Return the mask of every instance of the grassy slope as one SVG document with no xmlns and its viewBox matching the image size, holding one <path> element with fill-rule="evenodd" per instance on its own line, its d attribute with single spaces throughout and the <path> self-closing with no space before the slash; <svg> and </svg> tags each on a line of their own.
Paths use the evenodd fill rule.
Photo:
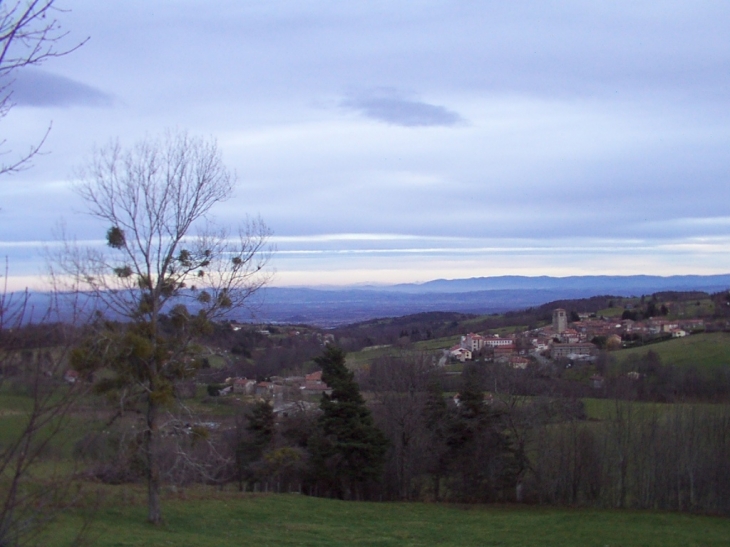
<svg viewBox="0 0 730 547">
<path fill-rule="evenodd" d="M 676 410 L 681 410 L 688 411 L 692 409 L 699 409 L 708 410 L 717 409 L 718 412 L 723 412 L 727 405 L 708 403 L 666 403 L 630 401 L 618 401 L 611 399 L 582 398 L 581 400 L 584 404 L 586 415 L 589 420 L 606 420 L 613 419 L 618 405 L 624 408 L 628 406 L 632 407 L 633 416 L 640 420 L 644 416 L 650 416 L 655 413 L 660 414 L 668 414 Z"/>
<path fill-rule="evenodd" d="M 91 544 L 99 546 L 162 545 L 189 546 L 324 546 L 347 545 L 378 546 L 479 546 L 489 545 L 512 546 L 528 545 L 557 546 L 709 546 L 727 545 L 730 534 L 730 519 L 665 513 L 560 509 L 536 507 L 456 506 L 416 503 L 378 503 L 344 502 L 293 495 L 237 495 L 223 493 L 212 499 L 195 499 L 165 502 L 166 526 L 156 529 L 145 524 L 145 508 L 139 504 L 101 509 L 90 532 Z M 69 517 L 54 526 L 46 545 L 60 545 L 72 537 L 72 530 L 79 522 Z"/>
<path fill-rule="evenodd" d="M 405 351 L 425 352 L 429 352 L 452 347 L 460 341 L 461 335 L 420 341 L 413 344 L 412 346 L 405 348 L 389 345 L 365 349 L 357 352 L 351 352 L 347 354 L 347 365 L 351 368 L 358 369 L 372 362 L 378 358 L 387 355 L 397 355 Z"/>
<path fill-rule="evenodd" d="M 659 355 L 663 363 L 680 366 L 695 365 L 700 368 L 730 365 L 730 333 L 719 332 L 699 334 L 641 347 L 622 350 L 612 353 L 618 360 L 622 360 L 631 355 L 642 355 L 651 350 Z"/>
</svg>

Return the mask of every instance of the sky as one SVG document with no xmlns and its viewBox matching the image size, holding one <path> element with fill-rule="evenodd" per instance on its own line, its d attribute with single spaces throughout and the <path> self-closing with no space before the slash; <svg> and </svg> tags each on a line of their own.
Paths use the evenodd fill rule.
<svg viewBox="0 0 730 547">
<path fill-rule="evenodd" d="M 730 271 L 730 4 L 725 1 L 409 1 L 393 2 L 283 1 L 140 1 L 56 0 L 69 11 L 57 14 L 69 45 L 91 38 L 74 53 L 16 73 L 13 85 L 15 106 L 0 123 L 5 152 L 23 152 L 53 127 L 31 170 L 0 179 L 0 256 L 7 256 L 11 286 L 33 285 L 43 271 L 44 249 L 52 248 L 61 227 L 79 241 L 101 241 L 106 228 L 95 223 L 72 188 L 74 174 L 95 148 L 118 138 L 125 147 L 173 128 L 216 140 L 238 183 L 233 197 L 213 210 L 217 223 L 234 226 L 248 215 L 261 216 L 273 233 L 275 286 L 395 283 L 499 275 L 632 275 L 718 274 Z"/>
</svg>

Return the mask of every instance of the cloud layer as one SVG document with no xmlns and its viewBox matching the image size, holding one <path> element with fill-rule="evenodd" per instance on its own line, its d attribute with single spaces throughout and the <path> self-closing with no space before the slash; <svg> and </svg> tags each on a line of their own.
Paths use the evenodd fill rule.
<svg viewBox="0 0 730 547">
<path fill-rule="evenodd" d="M 247 213 L 261 215 L 278 236 L 290 239 L 275 262 L 281 280 L 329 278 L 385 281 L 516 273 L 525 275 L 585 273 L 722 273 L 730 271 L 730 215 L 726 207 L 730 200 L 730 67 L 730 3 L 669 0 L 659 8 L 655 2 L 623 0 L 609 3 L 520 1 L 516 2 L 337 3 L 280 1 L 252 2 L 221 1 L 213 11 L 188 0 L 153 9 L 140 0 L 120 4 L 79 0 L 62 21 L 72 34 L 92 37 L 79 51 L 17 76 L 15 99 L 19 105 L 1 122 L 8 148 L 20 151 L 35 142 L 53 120 L 53 130 L 33 169 L 0 182 L 0 241 L 23 242 L 47 238 L 59 216 L 67 219 L 69 231 L 81 239 L 99 239 L 105 228 L 94 224 L 70 190 L 69 176 L 95 146 L 117 136 L 124 145 L 174 126 L 218 139 L 226 162 L 240 180 L 233 198 L 214 210 L 218 221 L 233 226 Z"/>
<path fill-rule="evenodd" d="M 385 88 L 352 94 L 341 102 L 341 106 L 359 113 L 369 118 L 387 123 L 406 127 L 453 126 L 465 123 L 459 114 L 442 106 L 427 103 L 408 96 L 395 90 Z"/>
<path fill-rule="evenodd" d="M 64 107 L 77 106 L 110 107 L 114 104 L 112 96 L 93 87 L 71 79 L 40 70 L 27 68 L 14 74 L 9 89 L 12 93 L 12 101 L 18 106 L 43 107 Z"/>
</svg>

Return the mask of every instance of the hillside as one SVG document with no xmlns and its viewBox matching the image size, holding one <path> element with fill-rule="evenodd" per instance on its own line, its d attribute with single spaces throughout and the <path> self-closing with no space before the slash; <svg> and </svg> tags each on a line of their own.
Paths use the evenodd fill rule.
<svg viewBox="0 0 730 547">
<path fill-rule="evenodd" d="M 713 333 L 705 333 L 640 347 L 617 351 L 612 354 L 619 361 L 629 357 L 643 355 L 651 350 L 660 356 L 662 363 L 677 366 L 695 366 L 699 368 L 707 368 L 723 366 L 730 366 L 730 333 L 724 332 L 717 332 Z"/>
</svg>

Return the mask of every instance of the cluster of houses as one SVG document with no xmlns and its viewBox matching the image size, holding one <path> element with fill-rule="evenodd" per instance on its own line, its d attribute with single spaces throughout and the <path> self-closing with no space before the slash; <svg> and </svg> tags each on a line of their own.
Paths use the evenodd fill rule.
<svg viewBox="0 0 730 547">
<path fill-rule="evenodd" d="M 526 368 L 529 362 L 528 359 L 518 354 L 516 347 L 516 340 L 514 336 L 505 338 L 502 338 L 497 335 L 488 335 L 486 336 L 470 333 L 461 337 L 461 342 L 448 350 L 448 356 L 452 359 L 464 362 L 474 359 L 475 355 L 482 353 L 489 353 L 490 358 L 498 362 L 507 362 L 515 368 Z"/>
<path fill-rule="evenodd" d="M 460 343 L 447 350 L 450 359 L 462 362 L 474 359 L 479 356 L 499 362 L 507 362 L 515 368 L 525 368 L 529 361 L 523 356 L 530 353 L 548 356 L 552 359 L 591 360 L 596 356 L 597 345 L 591 342 L 599 337 L 603 338 L 607 349 L 617 349 L 622 347 L 624 338 L 632 335 L 645 336 L 670 335 L 676 338 L 686 336 L 693 331 L 704 329 L 704 321 L 700 319 L 685 319 L 677 320 L 651 319 L 641 322 L 628 319 L 620 320 L 601 318 L 593 318 L 587 314 L 579 314 L 579 320 L 569 324 L 567 310 L 559 308 L 553 311 L 552 323 L 547 326 L 502 338 L 497 335 L 482 335 L 471 333 L 461 337 Z"/>
<path fill-rule="evenodd" d="M 318 341 L 324 345 L 334 344 L 335 340 L 334 335 L 330 333 L 310 332 L 306 332 L 303 334 L 301 330 L 293 328 L 285 331 L 285 334 L 290 337 L 297 337 L 302 336 L 306 338 L 315 337 Z M 249 324 L 241 323 L 234 321 L 229 321 L 228 325 L 232 331 L 237 332 L 243 329 L 251 328 Z M 272 331 L 267 328 L 262 328 L 255 331 L 258 334 L 264 337 L 272 337 Z"/>
<path fill-rule="evenodd" d="M 259 397 L 279 401 L 284 398 L 293 399 L 306 398 L 310 396 L 320 396 L 323 392 L 330 393 L 331 389 L 322 380 L 322 371 L 317 371 L 305 376 L 294 376 L 286 377 L 272 376 L 269 381 L 259 381 L 239 377 L 226 379 L 224 388 L 219 391 L 219 395 L 239 395 Z"/>
</svg>

